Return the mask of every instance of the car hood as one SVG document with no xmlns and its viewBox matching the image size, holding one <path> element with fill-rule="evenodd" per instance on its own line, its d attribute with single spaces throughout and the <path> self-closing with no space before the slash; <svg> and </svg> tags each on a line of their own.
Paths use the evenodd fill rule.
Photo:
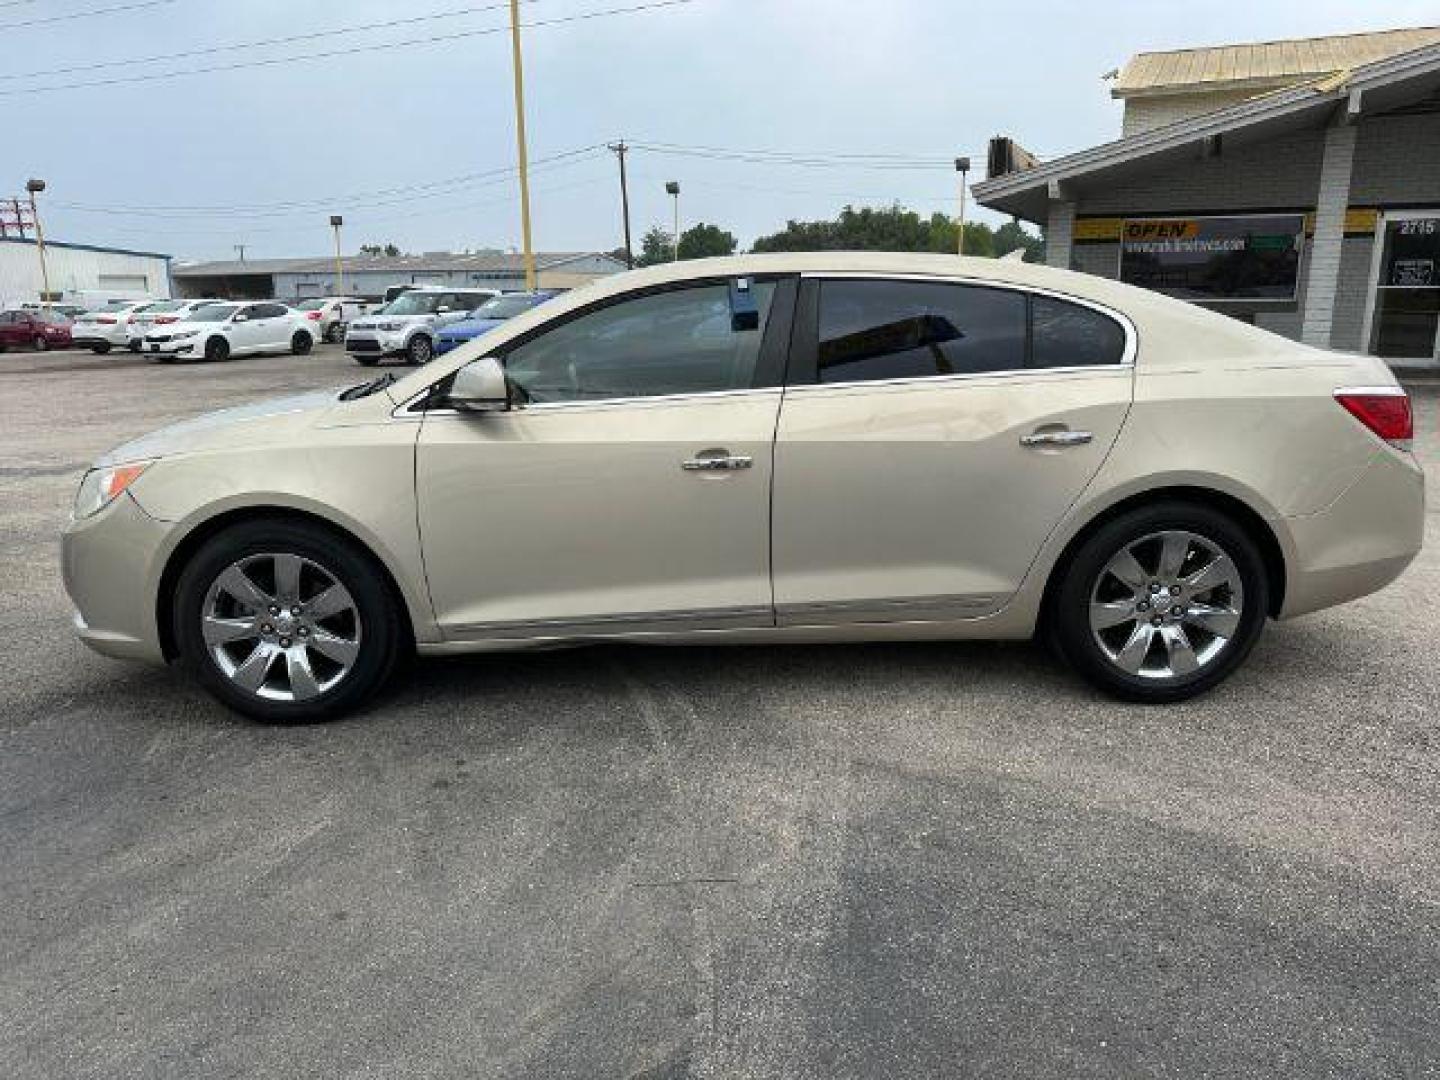
<svg viewBox="0 0 1440 1080">
<path fill-rule="evenodd" d="M 342 388 L 334 388 L 224 409 L 172 424 L 125 443 L 101 456 L 94 464 L 98 467 L 158 458 L 241 444 L 256 445 L 278 435 L 312 423 L 336 404 Z"/>
<path fill-rule="evenodd" d="M 475 337 L 503 324 L 505 320 L 490 318 L 485 319 L 469 319 L 448 325 L 441 332 L 441 337 L 446 337 L 466 339 Z"/>
</svg>

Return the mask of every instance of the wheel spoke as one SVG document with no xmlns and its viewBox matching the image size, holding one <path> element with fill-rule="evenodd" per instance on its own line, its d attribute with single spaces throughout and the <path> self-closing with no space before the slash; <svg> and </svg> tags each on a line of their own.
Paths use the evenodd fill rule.
<svg viewBox="0 0 1440 1080">
<path fill-rule="evenodd" d="M 258 636 L 259 632 L 254 620 L 247 618 L 225 618 L 207 614 L 203 619 L 202 626 L 203 637 L 207 645 L 214 646 Z"/>
<path fill-rule="evenodd" d="M 1203 593 L 1225 584 L 1234 584 L 1238 582 L 1238 574 L 1231 560 L 1223 554 L 1217 554 L 1207 565 L 1185 579 L 1185 585 L 1191 593 Z"/>
<path fill-rule="evenodd" d="M 1160 580 L 1167 583 L 1177 581 L 1192 543 L 1189 534 L 1177 532 L 1162 533 L 1161 551 L 1156 574 Z"/>
<path fill-rule="evenodd" d="M 1183 617 L 1184 622 L 1198 626 L 1218 637 L 1227 639 L 1234 636 L 1239 626 L 1240 612 L 1228 607 L 1221 607 L 1192 601 L 1188 606 Z"/>
<path fill-rule="evenodd" d="M 1129 639 L 1113 659 L 1124 670 L 1132 674 L 1138 674 L 1149 651 L 1156 629 L 1146 622 L 1138 622 L 1134 628 Z"/>
<path fill-rule="evenodd" d="M 232 677 L 236 684 L 253 693 L 259 690 L 263 685 L 275 658 L 280 650 L 272 643 L 260 642 L 241 665 L 237 667 Z"/>
<path fill-rule="evenodd" d="M 294 700 L 305 700 L 316 696 L 321 692 L 311 667 L 308 651 L 303 645 L 286 650 L 287 671 L 291 690 Z"/>
<path fill-rule="evenodd" d="M 358 642 L 342 638 L 323 629 L 317 629 L 309 639 L 309 646 L 337 663 L 348 666 L 354 662 L 359 650 Z"/>
<path fill-rule="evenodd" d="M 306 603 L 306 612 L 312 619 L 322 620 L 352 609 L 355 603 L 347 590 L 337 583 L 333 585 Z"/>
<path fill-rule="evenodd" d="M 221 590 L 248 607 L 258 610 L 266 607 L 273 602 L 272 598 L 255 584 L 238 565 L 232 565 L 219 578 L 217 584 Z"/>
<path fill-rule="evenodd" d="M 1094 630 L 1105 630 L 1133 621 L 1138 617 L 1133 599 L 1107 602 L 1092 602 L 1090 609 L 1090 623 Z"/>
<path fill-rule="evenodd" d="M 1182 626 L 1176 625 L 1167 625 L 1159 630 L 1167 653 L 1170 672 L 1175 675 L 1184 675 L 1194 672 L 1200 666 L 1194 650 Z"/>
<path fill-rule="evenodd" d="M 301 558 L 293 554 L 280 554 L 273 557 L 276 595 L 281 602 L 291 604 L 298 602 L 300 598 L 300 580 L 303 563 Z"/>
<path fill-rule="evenodd" d="M 1150 577 L 1136 560 L 1131 550 L 1127 548 L 1115 556 L 1106 568 L 1108 572 L 1137 594 L 1144 591 Z"/>
</svg>

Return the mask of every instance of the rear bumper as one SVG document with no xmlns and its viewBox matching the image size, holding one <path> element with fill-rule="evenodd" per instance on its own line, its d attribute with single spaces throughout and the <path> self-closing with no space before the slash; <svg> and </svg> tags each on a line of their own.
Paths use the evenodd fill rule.
<svg viewBox="0 0 1440 1080">
<path fill-rule="evenodd" d="M 76 608 L 74 627 L 81 640 L 95 651 L 116 658 L 163 662 L 156 618 L 154 583 L 158 582 L 163 543 L 171 526 L 147 515 L 128 493 L 90 518 L 70 521 L 62 535 L 61 558 L 64 586 Z"/>
<path fill-rule="evenodd" d="M 1382 589 L 1400 576 L 1422 549 L 1425 520 L 1424 472 L 1411 456 L 1388 450 L 1381 450 L 1355 482 L 1330 506 L 1316 514 L 1283 519 L 1292 543 L 1282 618 L 1289 618 L 1359 598 Z"/>
</svg>

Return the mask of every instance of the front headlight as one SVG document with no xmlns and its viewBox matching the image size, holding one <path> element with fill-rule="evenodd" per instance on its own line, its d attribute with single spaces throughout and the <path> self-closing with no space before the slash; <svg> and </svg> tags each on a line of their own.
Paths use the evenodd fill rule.
<svg viewBox="0 0 1440 1080">
<path fill-rule="evenodd" d="M 96 513 L 127 489 L 154 461 L 141 461 L 92 469 L 85 474 L 76 497 L 74 512 L 76 519 L 89 517 Z"/>
</svg>

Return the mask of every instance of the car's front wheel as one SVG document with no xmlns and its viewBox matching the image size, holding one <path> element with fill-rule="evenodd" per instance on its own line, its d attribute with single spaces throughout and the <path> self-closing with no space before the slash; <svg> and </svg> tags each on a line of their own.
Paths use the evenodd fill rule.
<svg viewBox="0 0 1440 1080">
<path fill-rule="evenodd" d="M 1175 502 L 1139 508 L 1106 523 L 1083 542 L 1065 568 L 1044 617 L 1063 655 L 1092 683 L 1125 699 L 1157 704 L 1185 700 L 1214 687 L 1238 667 L 1258 639 L 1269 609 L 1268 581 L 1263 556 L 1252 537 L 1229 516 L 1207 506 Z"/>
<path fill-rule="evenodd" d="M 404 638 L 398 609 L 380 572 L 366 553 L 340 536 L 303 522 L 264 521 L 235 526 L 209 540 L 183 570 L 175 593 L 173 615 L 177 644 L 183 662 L 218 699 L 241 713 L 268 723 L 307 722 L 331 718 L 357 707 L 380 687 L 394 667 Z"/>
<path fill-rule="evenodd" d="M 430 338 L 423 334 L 417 334 L 410 342 L 407 348 L 407 360 L 412 365 L 422 365 L 428 363 L 433 355 L 433 344 Z"/>
<path fill-rule="evenodd" d="M 105 355 L 110 351 L 111 345 L 107 342 L 100 342 L 91 346 L 92 352 L 97 355 Z"/>
<path fill-rule="evenodd" d="M 302 355 L 308 353 L 311 349 L 313 345 L 313 340 L 307 332 L 303 331 L 296 331 L 291 338 L 290 350 L 293 355 Z"/>
<path fill-rule="evenodd" d="M 204 359 L 210 362 L 219 362 L 228 360 L 231 350 L 228 342 L 225 338 L 216 336 L 207 340 L 204 349 Z"/>
</svg>

